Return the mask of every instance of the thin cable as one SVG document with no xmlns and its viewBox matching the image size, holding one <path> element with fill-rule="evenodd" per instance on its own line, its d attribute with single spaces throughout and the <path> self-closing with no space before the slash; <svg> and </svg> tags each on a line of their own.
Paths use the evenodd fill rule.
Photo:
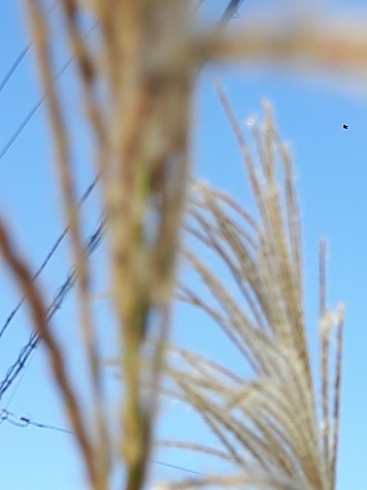
<svg viewBox="0 0 367 490">
<path fill-rule="evenodd" d="M 43 95 L 41 99 L 35 104 L 23 120 L 11 137 L 8 141 L 3 147 L 0 152 L 0 161 L 4 157 L 10 148 L 19 136 L 34 115 L 45 100 L 48 95 Z M 58 71 L 54 79 L 55 83 L 65 71 L 71 63 L 75 57 L 71 57 L 63 66 L 59 72 Z"/>
<path fill-rule="evenodd" d="M 37 422 L 33 421 L 31 417 L 20 416 L 12 412 L 5 408 L 1 408 L 0 411 L 1 412 L 0 419 L 0 424 L 5 421 L 20 428 L 25 428 L 31 425 L 40 428 L 52 430 L 72 434 L 74 433 L 70 430 L 62 428 L 52 425 L 44 424 Z"/>
<path fill-rule="evenodd" d="M 28 342 L 21 350 L 16 361 L 8 370 L 4 379 L 0 384 L 0 400 L 24 368 L 28 359 L 34 350 L 38 345 L 41 339 L 37 331 L 35 329 L 30 336 Z M 71 268 L 67 277 L 67 278 L 63 284 L 58 290 L 52 302 L 47 311 L 47 316 L 46 320 L 49 321 L 53 316 L 62 306 L 70 292 L 76 283 L 77 277 L 75 269 Z M 95 231 L 89 238 L 85 244 L 85 251 L 87 256 L 90 256 L 99 246 L 103 239 L 105 229 L 107 221 L 105 215 L 103 214 L 100 219 Z"/>
<path fill-rule="evenodd" d="M 37 351 L 34 349 L 30 355 L 29 360 L 22 371 L 16 384 L 13 391 L 7 401 L 5 407 L 7 410 L 15 396 L 15 395 L 18 390 L 19 386 L 23 380 L 23 379 L 27 372 L 32 360 L 34 356 Z"/>
<path fill-rule="evenodd" d="M 175 465 L 158 460 L 153 459 L 149 459 L 150 462 L 160 465 L 175 469 L 180 470 L 185 472 L 202 476 L 207 476 L 203 473 L 199 472 L 185 468 L 181 466 Z"/>
<path fill-rule="evenodd" d="M 69 226 L 67 226 L 60 235 L 57 239 L 49 252 L 43 261 L 41 265 L 33 277 L 33 281 L 35 281 L 43 271 L 52 257 L 55 253 L 65 237 L 69 230 Z M 8 316 L 0 330 L 0 339 L 7 328 L 25 301 L 25 297 L 23 297 L 16 306 L 11 312 Z M 99 174 L 85 191 L 78 203 L 77 209 L 79 210 L 80 208 L 88 198 L 97 184 L 99 180 Z"/>
<path fill-rule="evenodd" d="M 21 52 L 13 63 L 4 77 L 0 84 L 0 93 L 4 88 L 19 65 L 31 47 L 32 46 L 32 42 L 25 46 Z"/>
<path fill-rule="evenodd" d="M 0 423 L 7 422 L 19 428 L 26 428 L 32 426 L 43 429 L 52 430 L 69 434 L 74 435 L 73 431 L 53 425 L 40 423 L 33 420 L 31 416 L 21 416 L 10 411 L 6 408 L 2 408 L 0 411 Z M 185 472 L 202 476 L 205 476 L 205 474 L 187 468 L 151 458 L 150 457 L 149 461 L 156 464 Z"/>
<path fill-rule="evenodd" d="M 4 77 L 0 83 L 0 93 L 4 88 L 23 59 L 32 46 L 34 41 L 30 41 L 22 50 L 7 72 Z M 59 0 L 58 0 L 46 11 L 46 15 L 50 14 L 52 10 L 56 7 L 59 2 Z"/>
<path fill-rule="evenodd" d="M 47 98 L 47 94 L 44 94 L 39 100 L 32 108 L 26 116 L 13 134 L 8 141 L 3 147 L 0 152 L 0 160 L 3 158 L 16 140 L 34 115 L 45 100 Z M 57 81 L 66 70 L 75 58 L 76 57 L 72 55 L 69 59 L 56 74 L 54 78 L 53 83 Z M 86 36 L 87 37 L 91 34 L 98 24 L 97 21 L 87 33 Z"/>
</svg>

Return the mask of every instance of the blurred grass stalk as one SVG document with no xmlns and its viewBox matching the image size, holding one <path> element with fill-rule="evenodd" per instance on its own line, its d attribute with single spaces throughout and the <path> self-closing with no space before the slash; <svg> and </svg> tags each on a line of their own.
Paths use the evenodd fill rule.
<svg viewBox="0 0 367 490">
<path fill-rule="evenodd" d="M 342 18 L 331 13 L 327 16 L 320 17 L 311 11 L 308 15 L 281 16 L 257 15 L 243 23 L 240 28 L 223 35 L 207 36 L 202 44 L 205 55 L 212 60 L 223 62 L 243 62 L 252 63 L 256 66 L 288 67 L 293 70 L 300 69 L 307 75 L 313 72 L 323 74 L 344 75 L 364 81 L 366 76 L 367 66 L 367 59 L 365 54 L 367 49 L 367 20 L 346 14 Z"/>
<path fill-rule="evenodd" d="M 169 303 L 174 275 L 177 245 L 188 172 L 188 141 L 193 71 L 191 65 L 182 70 L 182 62 L 172 57 L 186 41 L 191 29 L 191 3 L 178 0 L 151 2 L 128 0 L 122 2 L 94 1 L 92 9 L 98 23 L 98 54 L 84 37 L 80 26 L 85 4 L 71 0 L 60 1 L 71 51 L 75 58 L 83 93 L 85 110 L 96 140 L 96 168 L 99 175 L 109 228 L 108 234 L 114 310 L 116 314 L 121 340 L 121 364 L 125 380 L 121 422 L 123 435 L 120 450 L 126 464 L 127 476 L 126 488 L 130 490 L 142 488 L 150 446 L 151 426 L 158 391 L 154 389 L 161 366 L 169 319 Z M 58 381 L 87 466 L 91 487 L 100 490 L 107 488 L 111 470 L 112 444 L 108 432 L 95 327 L 90 305 L 90 274 L 80 232 L 81 225 L 75 194 L 75 185 L 71 159 L 70 138 L 61 101 L 53 82 L 52 37 L 41 1 L 29 0 L 28 4 L 32 35 L 37 50 L 42 82 L 47 94 L 50 121 L 54 140 L 66 221 L 70 224 L 71 243 L 78 282 L 80 319 L 93 388 L 93 405 L 95 409 L 96 436 L 92 436 L 94 429 L 85 427 L 77 393 L 72 388 L 61 350 L 53 339 L 56 351 L 49 348 L 50 359 L 56 373 L 54 357 L 58 358 L 65 383 Z M 153 387 L 148 400 L 144 398 L 140 387 L 143 347 L 150 328 L 158 337 L 150 367 Z M 107 89 L 102 101 L 97 92 L 102 83 Z M 51 330 L 46 324 L 47 334 L 52 337 Z"/>
<path fill-rule="evenodd" d="M 136 490 L 143 486 L 150 445 L 152 421 L 155 412 L 156 392 L 169 321 L 169 310 L 189 168 L 188 148 L 192 86 L 199 68 L 207 61 L 287 62 L 292 65 L 316 66 L 356 74 L 366 70 L 367 30 L 355 29 L 351 23 L 336 26 L 306 17 L 295 25 L 278 17 L 268 21 L 253 21 L 237 32 L 202 33 L 193 30 L 192 13 L 198 3 L 180 0 L 96 0 L 92 1 L 60 0 L 71 51 L 75 58 L 83 94 L 86 117 L 95 135 L 96 169 L 99 175 L 109 228 L 108 233 L 113 302 L 121 338 L 121 365 L 126 383 L 122 412 L 123 440 L 121 452 L 127 468 L 127 489 Z M 205 187 L 196 187 L 203 206 L 217 222 L 215 230 L 202 220 L 204 235 L 210 246 L 216 248 L 219 237 L 227 242 L 238 261 L 236 272 L 239 283 L 245 282 L 254 295 L 249 304 L 259 323 L 255 326 L 239 311 L 235 312 L 229 304 L 224 305 L 233 322 L 225 329 L 261 375 L 258 381 L 237 387 L 238 394 L 250 392 L 251 396 L 243 409 L 265 438 L 266 443 L 248 427 L 244 434 L 229 413 L 225 415 L 197 389 L 197 381 L 182 373 L 176 380 L 188 401 L 195 405 L 237 463 L 244 459 L 222 434 L 224 427 L 231 431 L 256 461 L 253 479 L 274 483 L 273 468 L 282 474 L 279 485 L 297 476 L 298 488 L 333 489 L 335 469 L 340 379 L 340 355 L 334 408 L 329 409 L 326 371 L 329 323 L 323 329 L 323 387 L 324 449 L 320 450 L 309 361 L 302 314 L 301 263 L 298 224 L 289 155 L 278 140 L 267 108 L 265 143 L 254 126 L 265 186 L 260 182 L 224 97 L 220 93 L 245 157 L 254 194 L 262 220 L 261 228 L 255 227 L 255 237 L 245 239 L 228 221 L 219 206 L 223 196 Z M 78 276 L 78 298 L 80 318 L 92 383 L 97 433 L 84 422 L 78 397 L 65 366 L 64 355 L 43 315 L 46 310 L 40 291 L 32 281 L 30 268 L 11 245 L 13 241 L 8 227 L 1 221 L 0 246 L 5 260 L 13 271 L 33 311 L 34 322 L 48 349 L 50 360 L 86 463 L 91 487 L 100 490 L 108 488 L 112 446 L 107 427 L 100 363 L 90 300 L 90 273 L 82 242 L 70 153 L 70 136 L 64 120 L 64 110 L 53 82 L 51 47 L 52 37 L 40 0 L 27 0 L 31 29 L 38 55 L 42 84 L 46 91 L 66 220 L 69 224 L 73 258 Z M 153 379 L 149 402 L 143 401 L 140 385 L 143 346 L 148 337 L 153 315 L 160 319 L 154 331 L 158 340 L 150 367 Z M 286 216 L 280 208 L 270 149 L 275 143 L 280 151 L 286 183 Z M 87 8 L 98 23 L 98 52 L 82 34 L 80 19 Z M 225 298 L 219 284 L 191 252 L 185 252 L 187 258 L 222 302 Z M 200 306 L 200 299 L 186 288 L 186 299 Z M 227 404 L 235 403 L 236 396 L 223 387 Z M 106 97 L 101 99 L 98 89 L 106 86 Z M 254 475 L 258 463 L 264 473 Z M 286 376 L 289 386 L 275 375 Z M 331 412 L 335 418 L 333 428 L 329 420 Z M 216 313 L 208 307 L 206 312 L 215 317 Z M 340 311 L 336 324 L 341 325 Z"/>
</svg>

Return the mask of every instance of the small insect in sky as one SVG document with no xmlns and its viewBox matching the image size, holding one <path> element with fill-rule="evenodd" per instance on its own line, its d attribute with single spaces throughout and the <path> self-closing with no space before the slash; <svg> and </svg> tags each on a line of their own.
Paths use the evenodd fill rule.
<svg viewBox="0 0 367 490">
<path fill-rule="evenodd" d="M 347 129 L 350 127 L 348 125 L 344 124 L 343 125 L 343 129 Z"/>
</svg>

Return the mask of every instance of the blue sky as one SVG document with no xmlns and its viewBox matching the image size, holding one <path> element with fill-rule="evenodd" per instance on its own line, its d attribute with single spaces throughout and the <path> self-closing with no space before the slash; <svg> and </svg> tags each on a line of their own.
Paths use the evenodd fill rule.
<svg viewBox="0 0 367 490">
<path fill-rule="evenodd" d="M 328 297 L 330 306 L 335 306 L 339 300 L 346 300 L 346 318 L 338 489 L 363 488 L 367 478 L 367 467 L 365 463 L 367 424 L 365 408 L 367 401 L 367 328 L 367 257 L 366 196 L 367 172 L 367 92 L 353 90 L 344 80 L 313 80 L 291 72 L 237 69 L 218 69 L 211 67 L 202 73 L 198 82 L 194 111 L 194 132 L 192 150 L 196 174 L 242 200 L 246 191 L 240 153 L 227 120 L 211 85 L 212 73 L 218 75 L 244 129 L 249 115 L 261 116 L 261 100 L 265 97 L 272 102 L 277 123 L 283 138 L 291 143 L 297 177 L 304 243 L 306 310 L 312 347 L 315 343 L 317 304 L 317 258 L 318 242 L 321 237 L 327 238 L 329 253 Z M 0 162 L 0 209 L 12 226 L 19 246 L 33 264 L 40 264 L 62 229 L 60 204 L 45 117 L 45 110 L 42 105 Z M 85 489 L 76 448 L 71 435 L 33 427 L 21 429 L 4 421 L 0 426 L 1 489 L 6 490 Z M 47 363 L 41 346 L 35 354 L 18 386 L 16 381 L 0 402 L 0 406 L 45 424 L 67 427 L 57 391 L 47 373 Z M 31 49 L 0 95 L 0 151 L 40 97 Z M 18 2 L 1 2 L 0 7 L 0 81 L 26 44 L 25 21 Z M 188 309 L 177 309 L 174 325 L 174 337 L 204 354 L 219 355 L 226 361 L 226 353 L 218 352 L 220 337 L 206 320 Z M 26 309 L 22 308 L 0 340 L 0 382 L 28 338 L 30 330 Z M 75 337 L 75 303 L 72 293 L 52 323 L 61 341 L 68 348 L 70 369 L 76 372 L 76 381 L 83 381 L 83 370 L 80 366 Z M 88 150 L 89 137 L 80 113 L 76 109 L 68 121 L 75 134 L 73 153 L 80 194 L 94 177 Z M 40 279 L 49 301 L 67 276 L 68 249 L 66 245 L 60 248 Z M 165 422 L 160 424 L 161 432 L 187 435 L 190 431 L 208 440 L 209 436 L 191 415 L 174 406 Z M 0 326 L 19 299 L 19 294 L 4 268 L 0 265 Z M 158 456 L 161 460 L 198 471 L 210 471 L 212 463 L 197 456 L 166 451 Z M 106 356 L 111 354 L 113 337 L 109 327 L 108 312 L 103 302 L 97 302 L 95 310 Z M 71 65 L 57 83 L 63 96 L 71 104 L 78 102 L 78 90 L 73 81 L 73 69 Z M 98 218 L 98 194 L 92 196 L 85 208 L 85 236 L 93 231 Z M 104 250 L 102 245 L 92 260 L 98 277 L 96 292 L 105 289 L 103 273 Z M 273 8 L 280 2 L 245 0 L 238 21 L 257 6 Z M 225 0 L 205 0 L 204 9 L 214 20 L 226 4 Z M 324 9 L 363 7 L 363 1 L 324 2 Z M 178 471 L 153 464 L 152 477 L 178 476 Z M 65 50 L 57 49 L 57 63 L 60 67 L 67 58 Z M 58 33 L 57 16 L 52 13 L 53 30 Z M 349 124 L 349 131 L 342 130 L 343 124 Z M 289 3 L 285 1 L 280 4 L 285 9 Z M 111 394 L 115 385 L 111 378 Z"/>
</svg>

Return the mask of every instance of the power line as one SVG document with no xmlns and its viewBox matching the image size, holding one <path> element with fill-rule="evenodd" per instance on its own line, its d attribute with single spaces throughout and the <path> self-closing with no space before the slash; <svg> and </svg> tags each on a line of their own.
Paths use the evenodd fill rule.
<svg viewBox="0 0 367 490">
<path fill-rule="evenodd" d="M 29 357 L 38 342 L 34 344 L 36 340 L 32 335 L 26 346 L 20 352 L 17 362 L 20 363 L 17 370 L 13 371 L 14 365 L 9 369 L 6 377 L 0 386 L 4 388 L 9 384 L 7 383 L 11 378 L 7 378 L 9 374 L 13 373 L 17 376 L 24 366 L 24 363 Z M 27 115 L 17 129 L 10 139 L 3 148 L 0 153 L 0 159 L 2 159 L 25 127 L 46 98 L 45 94 L 35 105 Z M 43 261 L 41 265 L 34 275 L 33 280 L 36 280 L 43 271 L 54 254 L 62 242 L 69 230 L 69 226 L 67 226 L 60 235 Z M 0 339 L 7 328 L 25 301 L 24 296 L 7 317 L 0 331 Z M 85 191 L 78 203 L 78 210 L 82 205 L 86 201 L 97 184 L 99 180 L 99 174 Z M 21 60 L 17 59 L 12 66 L 1 85 L 4 86 L 9 79 Z M 54 78 L 54 82 L 61 76 L 72 62 L 74 57 L 72 56 L 63 66 Z M 87 37 L 95 28 L 97 23 L 95 23 L 87 34 Z M 58 3 L 58 1 L 49 9 L 49 13 Z M 30 46 L 28 46 L 22 51 L 27 52 Z M 0 390 L 0 400 L 3 393 Z"/>
<path fill-rule="evenodd" d="M 23 48 L 21 52 L 11 66 L 8 71 L 5 75 L 3 79 L 0 83 L 0 93 L 4 88 L 19 65 L 31 47 L 33 43 L 29 43 Z"/>
<path fill-rule="evenodd" d="M 0 384 L 0 400 L 23 369 L 30 355 L 38 345 L 41 339 L 37 331 L 34 329 L 27 343 L 21 350 L 16 361 L 8 370 L 4 379 Z M 52 302 L 47 311 L 47 315 L 46 319 L 48 322 L 61 307 L 75 284 L 77 279 L 76 270 L 73 268 L 70 270 L 66 280 L 58 290 Z M 89 238 L 85 244 L 85 251 L 87 256 L 90 256 L 98 247 L 102 241 L 107 221 L 105 215 L 103 214 L 100 219 L 95 231 Z"/>
<path fill-rule="evenodd" d="M 38 345 L 40 338 L 35 330 L 30 337 L 29 341 L 21 350 L 15 363 L 9 368 L 5 377 L 0 386 L 0 399 L 12 384 L 23 369 L 27 360 Z M 38 109 L 46 99 L 46 93 L 32 108 L 26 116 L 8 141 L 0 151 L 0 160 L 4 157 Z M 66 296 L 65 292 L 69 290 L 74 286 L 76 279 L 74 270 L 72 269 L 67 279 L 56 295 L 55 299 L 50 308 L 48 314 L 48 319 L 52 317 L 56 310 L 60 308 Z M 66 227 L 62 233 L 58 238 L 36 273 L 33 279 L 34 280 L 40 275 L 68 232 L 69 227 Z M 21 307 L 25 300 L 24 296 L 9 315 L 0 331 L 0 338 L 15 316 Z M 93 252 L 99 246 L 100 242 L 98 229 L 90 238 L 86 246 L 88 254 Z M 26 46 L 19 58 L 14 63 L 2 83 L 4 87 L 28 50 L 30 46 Z M 99 176 L 97 176 L 82 197 L 78 204 L 78 208 L 82 205 L 89 196 L 99 180 Z M 57 81 L 75 58 L 71 56 L 54 78 L 53 83 Z M 86 38 L 91 34 L 98 24 L 96 21 L 87 33 Z M 105 218 L 101 218 L 100 233 L 106 224 Z M 58 2 L 58 1 L 49 9 L 52 10 Z"/>
<path fill-rule="evenodd" d="M 16 140 L 29 122 L 47 97 L 47 94 L 44 94 L 32 108 L 28 113 L 21 123 L 7 142 L 0 151 L 0 160 L 3 158 Z M 57 81 L 66 70 L 75 58 L 76 57 L 72 55 L 68 60 L 56 74 L 53 80 L 53 84 Z M 85 37 L 87 37 L 91 34 L 98 24 L 97 21 L 88 32 Z"/>
<path fill-rule="evenodd" d="M 43 271 L 52 257 L 55 253 L 65 237 L 69 230 L 69 226 L 67 226 L 60 235 L 57 239 L 52 247 L 44 259 L 41 265 L 36 272 L 33 277 L 33 281 L 35 281 Z M 23 297 L 16 306 L 11 312 L 8 316 L 0 330 L 0 339 L 7 328 L 25 301 L 25 297 Z M 88 198 L 97 184 L 99 180 L 99 174 L 85 191 L 78 203 L 77 207 L 78 211 L 82 205 Z"/>
<path fill-rule="evenodd" d="M 28 427 L 32 425 L 36 427 L 46 429 L 53 430 L 66 433 L 72 434 L 74 433 L 70 430 L 62 428 L 52 425 L 44 424 L 37 422 L 33 421 L 31 417 L 20 416 L 12 412 L 5 408 L 1 408 L 0 411 L 1 412 L 0 419 L 0 424 L 5 421 L 11 424 L 20 428 L 24 428 Z"/>
<path fill-rule="evenodd" d="M 15 131 L 8 141 L 3 147 L 0 152 L 0 160 L 3 158 L 29 122 L 47 97 L 47 94 L 44 94 L 32 108 Z M 75 57 L 73 54 L 68 60 L 56 74 L 52 82 L 55 83 L 67 69 L 74 59 Z M 87 33 L 86 36 L 87 37 L 91 34 L 98 24 L 98 22 L 96 22 Z"/>
<path fill-rule="evenodd" d="M 152 459 L 148 460 L 153 463 L 171 468 L 183 471 L 189 473 L 198 475 L 203 476 L 207 476 L 203 473 L 199 472 L 185 468 L 181 466 L 175 465 L 158 460 Z"/>
<path fill-rule="evenodd" d="M 24 368 L 26 362 L 37 346 L 40 339 L 37 333 L 33 332 L 27 344 L 21 350 L 15 363 L 9 368 L 3 381 L 0 385 L 0 399 Z M 32 108 L 26 116 L 8 141 L 0 151 L 0 160 L 3 158 L 47 97 L 45 93 L 41 98 Z M 70 229 L 68 225 L 59 236 L 32 279 L 36 280 L 43 271 Z M 31 41 L 22 51 L 9 70 L 0 84 L 0 92 L 5 86 L 33 43 Z M 55 299 L 56 303 L 59 302 L 57 309 L 60 308 L 63 301 L 62 296 L 63 292 L 74 285 L 75 281 L 75 274 L 73 270 L 73 274 L 69 274 L 68 278 L 57 294 Z M 7 328 L 25 301 L 24 296 L 8 316 L 0 331 L 0 339 Z M 78 210 L 88 198 L 99 181 L 99 174 L 89 186 L 78 203 Z M 59 79 L 74 59 L 72 55 L 55 76 L 53 82 L 54 83 Z M 90 35 L 96 27 L 98 23 L 97 21 L 87 33 L 86 38 Z M 57 0 L 50 8 L 47 12 L 48 13 L 60 2 Z M 52 310 L 52 304 L 49 311 L 50 314 L 49 319 L 56 312 Z M 92 235 L 91 241 L 99 241 Z M 95 249 L 92 246 L 91 253 Z M 88 243 L 88 246 L 93 244 Z M 20 383 L 18 383 L 17 389 Z"/>
<path fill-rule="evenodd" d="M 26 428 L 32 426 L 43 429 L 52 430 L 69 434 L 74 435 L 76 434 L 73 431 L 53 425 L 47 424 L 42 423 L 34 421 L 31 416 L 22 416 L 15 413 L 3 407 L 0 411 L 0 423 L 7 422 L 19 428 Z M 189 473 L 198 475 L 205 476 L 203 473 L 199 472 L 186 468 L 159 460 L 151 458 L 148 460 L 152 463 Z"/>
<path fill-rule="evenodd" d="M 33 41 L 31 41 L 25 46 L 10 67 L 4 77 L 0 83 L 0 94 L 4 87 L 5 87 L 17 68 L 25 56 L 32 46 L 33 45 Z M 47 15 L 56 7 L 59 2 L 58 0 L 46 11 L 46 15 Z"/>
<path fill-rule="evenodd" d="M 15 141 L 46 98 L 45 94 L 33 107 L 26 116 L 8 141 L 4 146 L 0 152 L 0 160 L 2 159 Z M 69 229 L 68 225 L 56 241 L 33 278 L 34 281 L 44 269 L 51 258 L 66 235 Z M 8 71 L 0 85 L 0 93 L 25 55 L 32 45 L 33 41 L 26 46 Z M 23 298 L 9 315 L 0 331 L 0 338 L 13 318 L 24 302 L 25 298 Z M 94 180 L 90 185 L 83 195 L 78 204 L 78 209 L 87 199 L 99 180 L 99 176 Z M 56 75 L 53 81 L 54 84 L 60 76 L 64 73 L 75 57 L 71 55 L 71 58 L 67 61 Z M 47 13 L 49 13 L 58 5 L 59 1 L 58 0 L 48 9 Z M 87 38 L 97 25 L 96 22 L 87 34 Z"/>
<path fill-rule="evenodd" d="M 47 95 L 43 95 L 38 101 L 31 109 L 20 124 L 13 134 L 2 148 L 0 152 L 0 160 L 5 156 L 8 151 L 24 129 L 29 122 L 47 97 Z M 72 56 L 62 67 L 57 73 L 53 81 L 56 82 L 66 70 L 73 60 L 75 58 Z"/>
<path fill-rule="evenodd" d="M 10 405 L 19 387 L 19 386 L 27 372 L 27 371 L 36 352 L 34 349 L 30 355 L 29 360 L 25 366 L 18 379 L 13 391 L 7 401 L 5 408 L 8 408 Z"/>
</svg>

